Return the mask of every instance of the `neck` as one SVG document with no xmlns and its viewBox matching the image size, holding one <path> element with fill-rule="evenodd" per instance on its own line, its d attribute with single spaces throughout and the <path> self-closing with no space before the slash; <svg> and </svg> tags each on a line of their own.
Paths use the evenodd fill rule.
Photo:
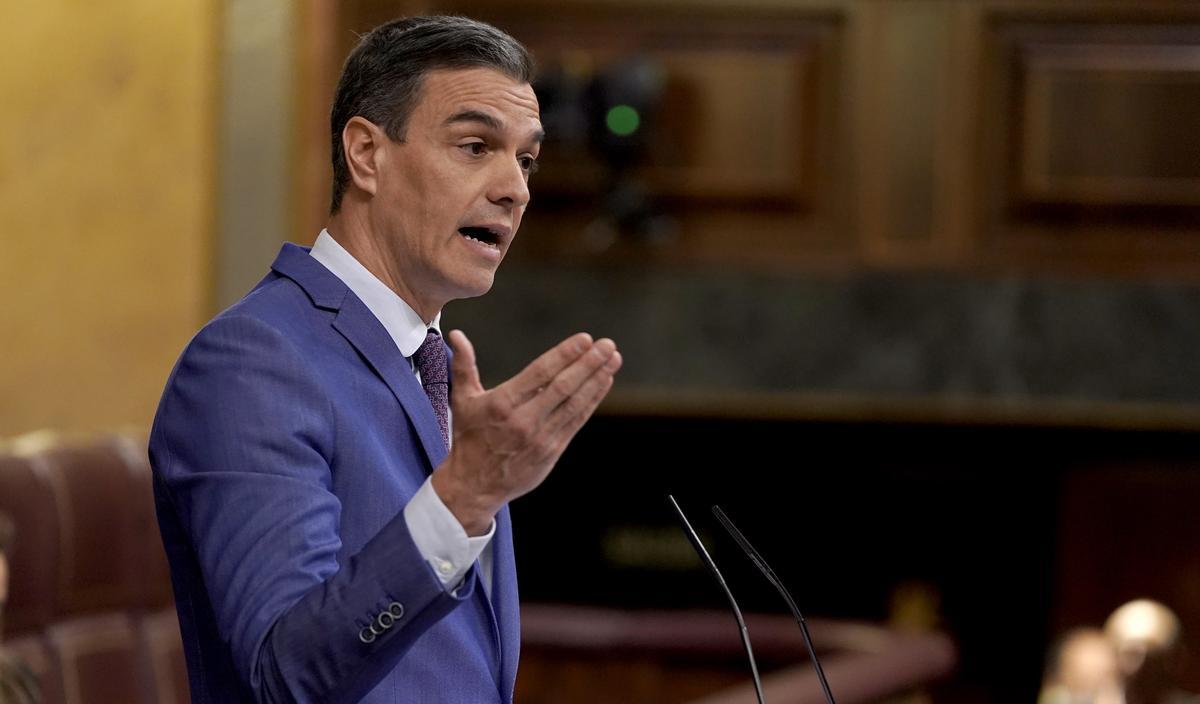
<svg viewBox="0 0 1200 704">
<path fill-rule="evenodd" d="M 435 302 L 424 300 L 406 285 L 393 256 L 390 255 L 383 238 L 376 235 L 375 231 L 364 210 L 345 204 L 327 220 L 326 230 L 337 242 L 373 275 L 403 300 L 427 323 L 435 318 L 442 306 Z"/>
</svg>

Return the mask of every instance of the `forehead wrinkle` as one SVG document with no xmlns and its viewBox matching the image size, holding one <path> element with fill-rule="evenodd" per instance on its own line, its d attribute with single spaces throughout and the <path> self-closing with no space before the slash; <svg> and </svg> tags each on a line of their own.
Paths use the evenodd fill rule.
<svg viewBox="0 0 1200 704">
<path fill-rule="evenodd" d="M 497 133 L 501 134 L 505 133 L 505 123 L 499 118 L 483 110 L 471 109 L 466 109 L 453 114 L 443 122 L 443 126 L 449 127 L 456 124 L 469 123 L 480 124 Z M 523 141 L 533 144 L 541 145 L 545 141 L 546 133 L 540 126 L 530 132 L 530 136 Z"/>
<path fill-rule="evenodd" d="M 467 109 L 454 114 L 445 120 L 444 124 L 448 126 L 457 123 L 467 122 L 480 123 L 495 131 L 503 131 L 504 127 L 502 120 L 484 111 L 471 109 Z"/>
<path fill-rule="evenodd" d="M 537 96 L 530 84 L 517 82 L 501 72 L 485 68 L 435 69 L 426 76 L 424 82 L 424 99 L 418 108 L 445 129 L 457 124 L 473 123 L 499 134 L 521 131 L 522 136 L 508 135 L 524 143 L 540 145 L 546 137 L 540 119 L 540 112 Z"/>
</svg>

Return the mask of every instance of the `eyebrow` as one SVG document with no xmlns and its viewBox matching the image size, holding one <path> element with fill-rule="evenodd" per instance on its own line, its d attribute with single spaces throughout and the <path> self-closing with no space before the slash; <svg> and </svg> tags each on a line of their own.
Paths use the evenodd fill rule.
<svg viewBox="0 0 1200 704">
<path fill-rule="evenodd" d="M 457 123 L 479 123 L 494 131 L 503 132 L 503 123 L 491 114 L 477 110 L 465 110 L 454 114 L 445 120 L 444 124 L 448 126 Z M 531 141 L 539 144 L 543 142 L 546 136 L 544 130 L 540 129 L 532 136 Z"/>
</svg>

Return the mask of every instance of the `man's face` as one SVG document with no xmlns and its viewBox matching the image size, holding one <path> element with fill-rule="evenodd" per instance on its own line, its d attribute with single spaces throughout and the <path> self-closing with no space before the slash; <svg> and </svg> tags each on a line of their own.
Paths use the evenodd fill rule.
<svg viewBox="0 0 1200 704">
<path fill-rule="evenodd" d="M 481 295 L 490 289 L 497 268 L 516 233 L 529 200 L 528 179 L 533 170 L 543 134 L 536 97 L 530 84 L 518 82 L 491 68 L 433 70 L 425 76 L 417 104 L 406 126 L 403 143 L 384 139 L 380 158 L 377 190 L 370 209 L 371 224 L 402 296 L 428 320 L 449 300 Z"/>
</svg>

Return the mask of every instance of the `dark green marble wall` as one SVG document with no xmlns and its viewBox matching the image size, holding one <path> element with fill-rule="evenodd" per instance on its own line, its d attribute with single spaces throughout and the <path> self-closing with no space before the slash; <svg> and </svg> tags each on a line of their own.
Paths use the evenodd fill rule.
<svg viewBox="0 0 1200 704">
<path fill-rule="evenodd" d="M 1200 407 L 1200 288 L 1181 284 L 1005 278 L 982 279 L 948 275 L 864 274 L 844 277 L 770 276 L 723 272 L 643 272 L 609 269 L 545 269 L 522 264 L 501 269 L 494 290 L 483 298 L 453 303 L 446 312 L 446 325 L 465 329 L 475 343 L 486 384 L 501 382 L 554 342 L 579 329 L 617 339 L 627 361 L 620 377 L 621 389 L 700 391 L 827 393 L 869 397 L 928 399 L 949 398 L 1018 403 L 1049 401 L 1162 404 L 1185 411 Z"/>
</svg>

